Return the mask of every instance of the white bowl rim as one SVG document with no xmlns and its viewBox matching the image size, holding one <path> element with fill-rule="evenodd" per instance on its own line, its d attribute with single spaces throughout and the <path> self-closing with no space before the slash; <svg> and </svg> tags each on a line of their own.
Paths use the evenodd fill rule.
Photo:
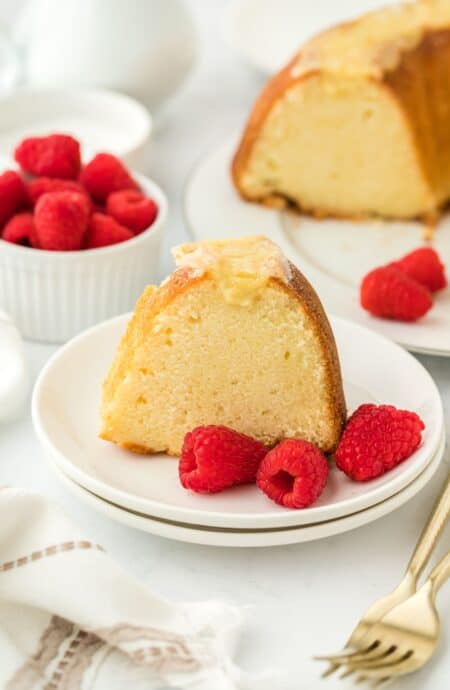
<svg viewBox="0 0 450 690">
<path fill-rule="evenodd" d="M 0 105 L 9 102 L 13 104 L 15 100 L 19 101 L 29 98 L 68 98 L 72 99 L 93 98 L 119 103 L 127 108 L 133 119 L 133 126 L 131 130 L 130 143 L 118 154 L 121 158 L 133 153 L 149 139 L 153 129 L 153 119 L 150 113 L 143 104 L 130 96 L 112 89 L 100 88 L 39 87 L 25 86 L 18 86 L 13 92 L 5 93 L 0 95 Z"/>
<path fill-rule="evenodd" d="M 166 196 L 160 186 L 155 183 L 152 179 L 131 170 L 132 175 L 139 183 L 145 192 L 155 200 L 158 206 L 158 213 L 153 223 L 147 228 L 133 237 L 125 241 L 103 247 L 68 251 L 56 251 L 37 249 L 8 242 L 0 238 L 0 253 L 8 252 L 11 254 L 33 257 L 37 260 L 61 261 L 62 256 L 67 261 L 73 260 L 78 261 L 83 257 L 103 256 L 129 248 L 133 247 L 147 240 L 149 236 L 160 232 L 166 221 L 168 213 L 168 201 Z"/>
</svg>

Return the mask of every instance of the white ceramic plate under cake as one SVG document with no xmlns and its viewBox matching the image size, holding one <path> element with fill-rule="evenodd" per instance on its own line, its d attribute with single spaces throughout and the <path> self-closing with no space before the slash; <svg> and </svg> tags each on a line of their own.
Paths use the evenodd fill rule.
<svg viewBox="0 0 450 690">
<path fill-rule="evenodd" d="M 99 325 L 78 336 L 56 353 L 42 371 L 35 388 L 33 399 L 33 416 L 36 431 L 46 451 L 61 470 L 84 488 L 120 506 L 157 518 L 211 527 L 244 529 L 279 528 L 330 520 L 357 512 L 388 498 L 406 487 L 422 472 L 435 455 L 443 432 L 443 416 L 441 400 L 432 378 L 417 360 L 395 344 L 368 330 L 340 319 L 333 319 L 332 323 L 339 349 L 349 412 L 362 402 L 382 402 L 413 410 L 420 414 L 426 425 L 421 446 L 409 459 L 382 477 L 367 483 L 354 483 L 334 466 L 325 490 L 317 503 L 306 510 L 296 511 L 277 506 L 253 485 L 236 488 L 209 497 L 184 490 L 179 483 L 177 461 L 162 454 L 151 456 L 136 455 L 98 438 L 101 386 L 130 315 L 125 315 Z"/>
<path fill-rule="evenodd" d="M 333 0 L 282 0 L 234 0 L 227 9 L 227 14 L 225 24 L 228 37 L 232 45 L 239 55 L 255 68 L 267 74 L 274 73 L 284 65 L 307 39 L 316 33 L 332 25 L 355 17 L 368 11 L 393 3 L 399 0 Z"/>
<path fill-rule="evenodd" d="M 218 148 L 197 166 L 189 178 L 185 193 L 185 215 L 189 228 L 196 239 L 210 239 L 259 234 L 264 234 L 279 244 L 285 253 L 308 278 L 318 293 L 327 311 L 373 329 L 410 350 L 435 355 L 450 356 L 450 288 L 437 294 L 433 308 L 424 318 L 415 323 L 404 323 L 374 318 L 361 308 L 359 302 L 359 285 L 362 278 L 372 268 L 395 259 L 423 244 L 423 225 L 415 222 L 387 222 L 375 221 L 361 222 L 341 220 L 318 220 L 289 211 L 278 211 L 241 200 L 232 183 L 230 173 L 231 160 L 238 141 L 234 138 Z M 450 272 L 450 216 L 445 216 L 439 224 L 432 242 Z"/>
<path fill-rule="evenodd" d="M 351 515 L 333 520 L 297 527 L 290 527 L 283 529 L 242 530 L 236 529 L 206 528 L 185 523 L 179 523 L 150 517 L 141 513 L 125 509 L 98 496 L 79 485 L 67 476 L 53 462 L 51 464 L 56 473 L 70 491 L 82 501 L 113 520 L 133 528 L 166 538 L 197 544 L 224 547 L 266 547 L 311 541 L 339 534 L 369 523 L 395 510 L 415 496 L 431 479 L 435 473 L 443 456 L 445 445 L 445 436 L 443 435 L 437 453 L 421 474 L 403 490 L 376 505 Z"/>
</svg>

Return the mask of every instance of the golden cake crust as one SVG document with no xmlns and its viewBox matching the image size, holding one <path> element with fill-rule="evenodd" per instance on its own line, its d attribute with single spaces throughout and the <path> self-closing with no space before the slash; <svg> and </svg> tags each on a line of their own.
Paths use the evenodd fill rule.
<svg viewBox="0 0 450 690">
<path fill-rule="evenodd" d="M 291 273 L 287 284 L 275 279 L 282 289 L 290 291 L 298 300 L 306 310 L 315 326 L 322 346 L 322 350 L 326 363 L 330 385 L 328 392 L 331 409 L 336 410 L 333 422 L 333 442 L 325 452 L 333 452 L 338 444 L 347 416 L 347 411 L 343 387 L 341 369 L 334 335 L 326 313 L 314 289 L 304 276 L 295 265 L 289 262 Z"/>
<path fill-rule="evenodd" d="M 421 214 L 421 219 L 431 225 L 436 223 L 442 209 L 450 199 L 450 129 L 448 125 L 450 114 L 450 84 L 448 77 L 450 66 L 450 19 L 447 26 L 423 26 L 415 35 L 415 39 L 392 41 L 382 45 L 378 54 L 374 52 L 361 69 L 367 78 L 383 95 L 388 97 L 402 119 L 405 135 L 410 142 L 410 147 L 417 164 L 418 174 L 436 199 L 434 207 Z M 295 210 L 308 213 L 318 218 L 331 217 L 361 219 L 372 215 L 369 211 L 365 213 L 346 214 L 332 208 L 312 207 L 273 193 L 256 197 L 246 190 L 243 180 L 253 148 L 258 139 L 265 120 L 276 104 L 289 90 L 312 78 L 333 72 L 334 66 L 322 58 L 316 45 L 327 44 L 327 37 L 337 35 L 341 31 L 347 31 L 361 23 L 361 18 L 327 30 L 306 44 L 279 73 L 270 79 L 254 105 L 234 156 L 231 167 L 231 174 L 235 187 L 244 199 L 259 202 L 269 206 L 288 206 Z M 428 8 L 427 0 L 419 0 L 416 5 Z M 312 58 L 317 51 L 317 59 Z"/>
<path fill-rule="evenodd" d="M 329 424 L 332 429 L 330 445 L 322 450 L 327 453 L 333 452 L 338 444 L 346 418 L 346 407 L 339 360 L 334 336 L 326 314 L 313 288 L 297 268 L 287 261 L 288 272 L 284 280 L 277 276 L 269 279 L 269 284 L 296 298 L 310 319 L 321 345 L 321 355 L 325 365 L 328 377 L 327 401 L 332 414 Z M 116 388 L 126 375 L 126 371 L 133 368 L 133 353 L 139 349 L 140 343 L 144 340 L 153 319 L 182 293 L 210 279 L 207 273 L 200 275 L 195 273 L 188 267 L 180 267 L 158 289 L 153 286 L 148 287 L 138 301 L 132 318 L 129 323 L 113 364 L 103 385 L 103 404 L 107 404 L 113 399 Z M 163 452 L 150 447 L 117 439 L 113 429 L 103 426 L 100 437 L 133 452 L 141 454 L 151 454 Z M 179 454 L 179 449 L 168 446 L 165 450 L 167 454 L 175 456 Z"/>
</svg>

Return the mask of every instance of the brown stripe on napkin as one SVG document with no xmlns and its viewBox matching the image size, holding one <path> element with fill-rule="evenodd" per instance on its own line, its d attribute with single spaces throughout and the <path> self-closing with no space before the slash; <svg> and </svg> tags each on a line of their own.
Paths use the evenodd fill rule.
<svg viewBox="0 0 450 690">
<path fill-rule="evenodd" d="M 40 638 L 36 652 L 19 668 L 5 686 L 5 690 L 28 690 L 36 685 L 44 690 L 81 690 L 83 677 L 98 651 L 107 647 L 103 641 L 95 635 L 81 630 L 68 621 L 57 616 L 53 616 L 48 626 Z M 48 670 L 56 664 L 52 672 Z"/>
<path fill-rule="evenodd" d="M 75 636 L 64 653 L 52 675 L 50 681 L 44 686 L 43 690 L 81 690 L 83 677 L 86 671 L 90 666 L 97 652 L 101 649 L 106 647 L 105 643 L 96 636 L 88 633 L 79 629 Z M 24 688 L 13 688 L 10 690 L 27 690 Z"/>
<path fill-rule="evenodd" d="M 46 670 L 51 663 L 58 657 L 60 648 L 63 644 L 74 632 L 74 626 L 69 622 L 56 616 L 53 616 L 48 626 L 41 635 L 36 651 L 15 673 L 5 686 L 5 690 L 28 690 L 41 682 L 45 676 Z"/>
<path fill-rule="evenodd" d="M 0 564 L 0 573 L 20 567 L 32 562 L 61 553 L 81 549 L 93 549 L 105 552 L 104 548 L 98 544 L 85 540 L 73 541 L 63 542 L 59 544 L 49 546 L 43 549 L 33 552 L 27 556 L 24 556 L 17 559 Z"/>
<path fill-rule="evenodd" d="M 108 628 L 97 628 L 92 631 L 112 646 L 119 648 L 138 663 L 147 667 L 158 673 L 166 671 L 175 671 L 194 672 L 205 666 L 212 664 L 213 659 L 198 659 L 189 647 L 188 640 L 183 636 L 157 628 L 137 626 L 126 623 L 120 623 Z M 195 640 L 193 636 L 192 641 L 195 648 Z"/>
<path fill-rule="evenodd" d="M 102 628 L 95 632 L 88 632 L 81 630 L 66 620 L 57 616 L 53 616 L 49 625 L 40 638 L 36 652 L 20 667 L 6 684 L 3 690 L 29 690 L 34 686 L 47 690 L 81 690 L 83 686 L 83 678 L 99 652 L 103 652 L 97 662 L 113 647 L 119 648 L 137 663 L 150 669 L 154 672 L 175 671 L 194 672 L 208 666 L 210 660 L 198 659 L 186 644 L 182 636 L 155 628 L 136 626 L 125 623 L 106 628 Z"/>
</svg>

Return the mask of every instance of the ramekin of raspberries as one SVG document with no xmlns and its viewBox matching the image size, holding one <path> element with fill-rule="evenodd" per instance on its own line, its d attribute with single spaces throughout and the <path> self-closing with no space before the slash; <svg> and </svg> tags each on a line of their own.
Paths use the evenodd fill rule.
<svg viewBox="0 0 450 690">
<path fill-rule="evenodd" d="M 99 153 L 83 166 L 81 160 L 79 141 L 71 136 L 63 134 L 54 134 L 44 137 L 32 137 L 23 140 L 15 149 L 15 160 L 21 171 L 9 170 L 0 175 L 0 214 L 1 238 L 5 241 L 42 250 L 57 251 L 75 251 L 100 248 L 132 239 L 137 235 L 152 228 L 158 216 L 158 204 L 140 185 L 120 159 L 109 153 Z"/>
<path fill-rule="evenodd" d="M 131 309 L 144 286 L 156 278 L 161 238 L 167 215 L 167 200 L 161 189 L 152 181 L 129 170 L 124 162 L 109 152 L 101 152 L 83 164 L 78 140 L 67 134 L 56 133 L 46 136 L 25 138 L 15 149 L 15 164 L 0 175 L 0 302 L 15 318 L 23 334 L 32 339 L 61 343 L 81 330 L 99 321 Z"/>
<path fill-rule="evenodd" d="M 327 458 L 314 444 L 300 439 L 285 439 L 270 449 L 252 438 L 227 427 L 215 425 L 199 426 L 186 434 L 178 467 L 180 482 L 185 489 L 202 494 L 213 494 L 243 484 L 255 484 L 272 501 L 285 508 L 294 509 L 303 509 L 313 505 L 323 493 L 328 481 L 332 459 Z M 360 405 L 349 418 L 334 454 L 336 469 L 346 474 L 350 481 L 365 482 L 375 479 L 388 472 L 411 456 L 420 446 L 425 425 L 417 413 L 399 409 L 391 405 L 377 405 L 369 403 Z"/>
</svg>

